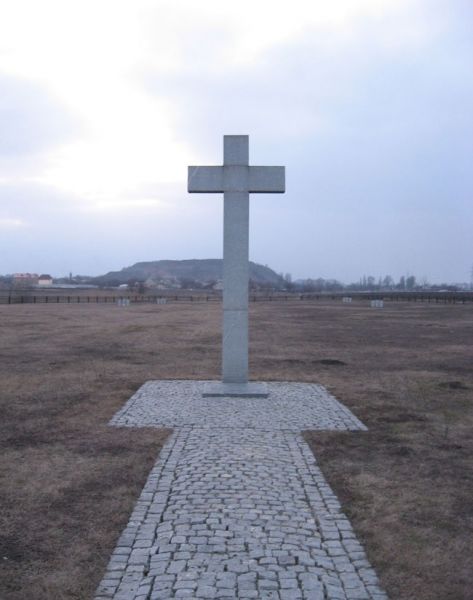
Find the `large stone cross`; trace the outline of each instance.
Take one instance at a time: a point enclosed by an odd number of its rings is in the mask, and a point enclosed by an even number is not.
[[[248,382],[248,294],[249,272],[249,193],[285,193],[285,167],[249,166],[249,136],[225,135],[224,140],[224,157],[223,166],[188,166],[188,193],[224,193],[224,239],[223,262],[223,325],[222,348],[222,383],[209,388],[203,395],[214,396],[236,395],[245,396],[267,396],[265,385]]]

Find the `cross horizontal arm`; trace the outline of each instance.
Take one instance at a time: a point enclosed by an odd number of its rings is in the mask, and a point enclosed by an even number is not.
[[[249,169],[249,191],[252,193],[285,193],[285,167],[279,166],[251,166]]]
[[[188,166],[188,193],[221,193],[231,191],[243,191],[253,193],[285,193],[285,167],[259,166],[246,167],[242,166],[222,166]]]
[[[222,166],[188,166],[188,193],[224,193],[224,171]]]

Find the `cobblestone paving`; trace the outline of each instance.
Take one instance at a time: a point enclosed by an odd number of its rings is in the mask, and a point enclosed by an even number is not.
[[[150,381],[143,385],[114,417],[110,424],[120,426],[145,426],[168,427],[196,426],[203,428],[253,428],[273,430],[277,429],[292,430],[297,432],[305,429],[342,430],[366,430],[365,426],[345,407],[319,385],[303,383],[273,382],[267,384],[270,394],[267,398],[202,398],[202,391],[208,381]]]
[[[321,387],[309,384],[270,384],[270,399],[200,398],[201,382],[178,382],[147,382],[110,422],[115,425],[138,426],[174,426],[175,430],[164,446],[113,554],[104,578],[97,591],[96,600],[156,600],[166,598],[252,598],[290,600],[386,600],[366,556],[338,502],[318,467],[311,451],[299,433],[300,429],[365,429],[361,422]],[[317,409],[321,420],[316,424]]]

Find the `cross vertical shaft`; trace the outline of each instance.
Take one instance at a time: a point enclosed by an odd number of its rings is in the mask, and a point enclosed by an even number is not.
[[[222,371],[222,383],[246,383],[248,379],[248,293],[249,271],[249,191],[224,191],[224,198],[223,302]],[[248,136],[224,136],[224,169],[228,174],[245,179],[245,170],[248,171],[249,157],[249,143]]]

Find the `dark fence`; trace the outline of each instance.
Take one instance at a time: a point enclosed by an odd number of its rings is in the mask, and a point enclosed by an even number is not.
[[[164,304],[168,302],[181,302],[186,301],[193,302],[202,301],[206,302],[219,300],[219,297],[205,296],[147,296],[129,295],[125,296],[107,295],[88,296],[82,295],[36,295],[30,294],[16,295],[0,295],[0,304],[117,304],[127,300],[132,303]]]
[[[0,294],[0,304],[118,304],[126,301],[135,304],[154,304],[194,302],[200,303],[205,302],[221,302],[221,295],[197,295],[182,294],[157,296],[153,295],[67,295],[63,294],[53,295],[17,292],[9,294]],[[351,297],[353,301],[376,300],[382,300],[390,302],[414,302],[444,304],[458,304],[473,303],[473,292],[419,292],[377,293],[355,292],[351,294],[345,293],[293,294],[286,294],[276,293],[268,295],[250,294],[249,298],[250,302],[311,301],[340,301],[345,297]]]

